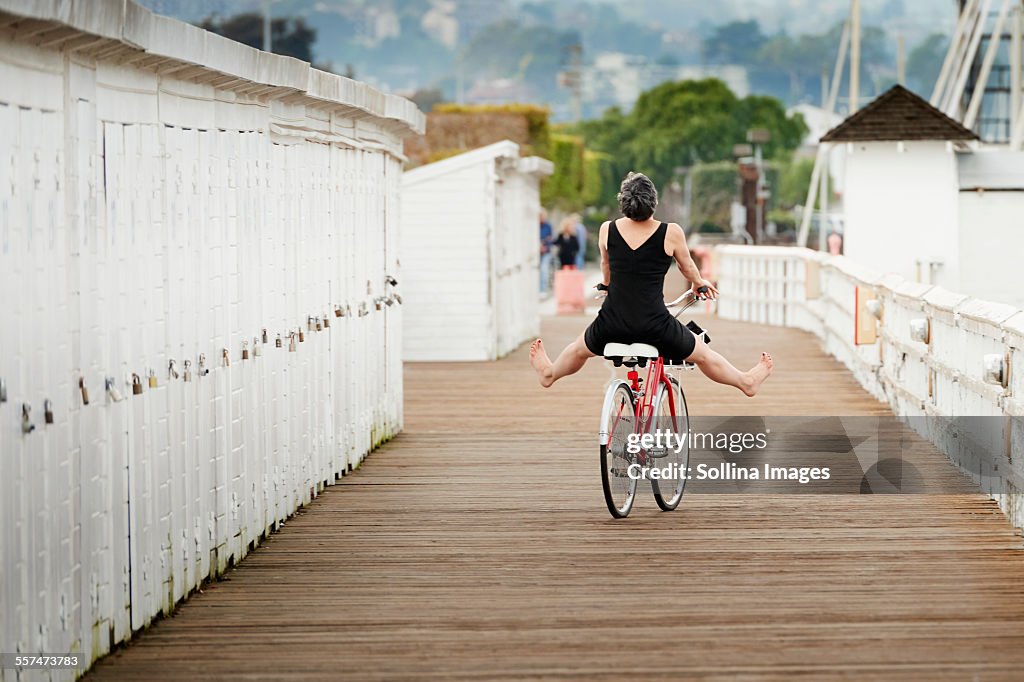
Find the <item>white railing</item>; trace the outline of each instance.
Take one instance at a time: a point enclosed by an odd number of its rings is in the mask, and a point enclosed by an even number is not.
[[[0,378],[6,400],[0,403],[0,652],[82,654],[90,663],[248,553],[263,537],[402,427],[401,308],[388,275],[396,274],[402,134],[422,129],[423,117],[408,103],[294,60],[259,52],[118,0],[21,3],[0,1],[0,90]]]
[[[1007,305],[979,300],[938,287],[909,282],[895,275],[881,275],[845,259],[801,248],[736,246],[721,246],[716,249],[721,297],[717,311],[725,318],[800,328],[819,336],[827,352],[844,364],[870,393],[889,404],[895,414],[907,417],[1001,416],[1007,419],[985,421],[994,431],[961,438],[940,420],[915,420],[914,425],[928,425],[934,432],[926,434],[992,496],[1017,527],[1024,525],[1024,503],[1018,482],[1024,478],[1024,427],[1024,312]],[[856,343],[855,327],[861,321],[862,343]]]

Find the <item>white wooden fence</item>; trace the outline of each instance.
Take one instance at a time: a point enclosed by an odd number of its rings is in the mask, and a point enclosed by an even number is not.
[[[402,245],[403,283],[407,285],[403,357],[409,361],[477,361],[501,358],[538,333],[540,320],[538,305],[539,276],[538,219],[540,209],[539,186],[542,177],[551,174],[554,164],[538,157],[521,158],[518,144],[506,140],[407,171],[402,184]]]
[[[401,329],[395,288],[386,278],[396,272],[402,134],[423,130],[423,118],[410,103],[287,58],[262,53],[118,0],[27,2],[0,1],[0,375],[0,652],[82,653],[91,662],[244,556],[266,535],[402,425]]]
[[[721,317],[800,328],[818,335],[827,351],[847,366],[863,386],[881,400],[890,404],[895,414],[908,417],[1006,417],[972,422],[992,429],[990,433],[959,434],[945,419],[914,419],[913,425],[931,430],[927,435],[996,499],[1013,524],[1024,527],[1024,498],[1018,484],[1024,477],[1024,312],[1007,305],[979,300],[938,287],[909,282],[897,276],[877,274],[846,259],[800,248],[724,246],[717,249]],[[858,287],[860,301],[877,297],[878,304],[861,304],[862,329],[877,335],[876,342],[855,344],[855,326],[858,315]],[[967,446],[968,442],[985,451],[986,457]]]

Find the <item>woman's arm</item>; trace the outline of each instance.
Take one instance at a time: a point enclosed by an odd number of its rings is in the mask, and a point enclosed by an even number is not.
[[[609,222],[605,221],[601,226],[599,232],[599,241],[600,261],[603,278],[602,281],[605,286],[609,286],[611,277],[610,270],[610,266],[607,249],[607,241],[609,226]]]
[[[708,291],[706,295],[713,299],[717,297],[718,291],[711,282],[703,278],[689,251],[684,232],[678,224],[670,222],[668,230],[668,241],[672,248],[672,254],[680,271],[692,285],[692,289],[696,295],[701,287],[707,287]]]

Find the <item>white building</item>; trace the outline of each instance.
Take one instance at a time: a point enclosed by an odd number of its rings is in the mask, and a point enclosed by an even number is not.
[[[981,146],[977,135],[903,87],[895,86],[825,135],[821,142],[839,146],[845,153],[845,190],[843,198],[845,217],[844,253],[853,260],[880,272],[892,272],[912,281],[938,285],[973,296],[1009,303],[1020,303],[1024,299],[1019,272],[1018,256],[1024,249],[1024,153]]]
[[[1024,251],[1024,152],[1001,149],[981,149],[973,153],[958,155],[959,211],[960,290],[973,296],[1024,307],[1024,278],[1021,274],[1021,255]]]
[[[910,280],[935,282],[954,290],[959,290],[959,244],[957,150],[967,150],[977,138],[975,134],[943,114],[906,89],[895,86],[825,135],[821,142],[843,147],[845,154],[845,194],[843,198],[845,217],[844,253],[853,260],[883,272],[894,272]]]
[[[504,141],[409,171],[404,174],[402,192],[401,284],[404,298],[404,360],[411,361],[491,360],[503,356],[538,333],[539,181],[554,170],[551,162],[537,157],[520,158],[518,144]]]

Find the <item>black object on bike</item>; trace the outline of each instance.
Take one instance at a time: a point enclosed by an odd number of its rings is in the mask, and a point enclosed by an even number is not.
[[[690,320],[685,326],[693,332],[695,336],[703,339],[706,344],[710,344],[711,342],[710,336],[694,321]]]

